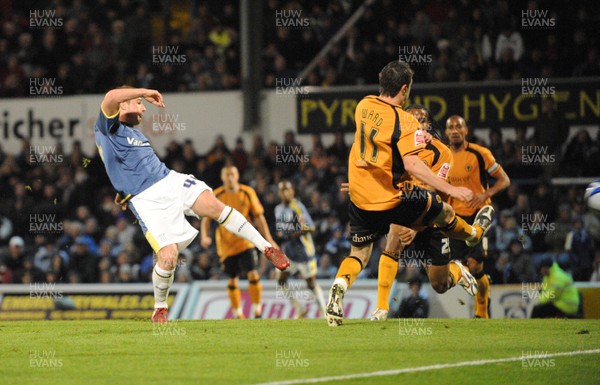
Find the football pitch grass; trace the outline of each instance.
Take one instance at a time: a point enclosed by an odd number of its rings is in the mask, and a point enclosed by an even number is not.
[[[148,321],[29,321],[0,323],[0,384],[247,384],[270,383],[288,384],[313,383],[340,384],[486,384],[578,384],[600,384],[600,320],[568,320],[390,319],[385,322],[347,319],[341,327],[327,327],[325,320],[255,320],[171,321],[165,326],[154,326]]]

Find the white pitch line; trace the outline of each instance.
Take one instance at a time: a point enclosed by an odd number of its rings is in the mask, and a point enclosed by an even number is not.
[[[469,366],[475,366],[489,364],[520,361],[524,359],[541,359],[565,356],[572,356],[590,354],[600,354],[600,349],[594,349],[590,350],[582,350],[574,351],[532,355],[494,359],[477,360],[446,364],[431,365],[411,368],[398,369],[372,372],[314,378],[300,379],[280,381],[256,384],[257,385],[287,385],[315,383],[362,378],[381,376],[386,376],[409,373],[460,367]]]

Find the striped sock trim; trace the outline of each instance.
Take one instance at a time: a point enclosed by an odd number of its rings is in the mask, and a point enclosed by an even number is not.
[[[229,207],[230,211],[229,212],[223,220],[224,221],[220,221],[218,222],[222,225],[226,223],[229,219],[231,215],[233,212],[233,208]]]
[[[382,250],[382,255],[390,258],[394,260],[395,261],[399,261],[399,254],[394,252],[390,252],[386,250],[384,250],[383,252]]]
[[[354,259],[359,262],[360,266],[361,266],[361,270],[365,269],[364,268],[363,263],[358,257],[353,256],[349,256],[346,258],[350,258]]]

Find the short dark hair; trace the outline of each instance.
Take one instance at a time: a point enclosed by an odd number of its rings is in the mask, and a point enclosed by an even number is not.
[[[383,68],[379,74],[380,93],[384,96],[395,97],[403,86],[404,85],[410,86],[414,72],[407,63],[399,61],[392,61]]]
[[[405,111],[416,110],[421,110],[425,111],[426,117],[428,121],[428,122],[432,123],[431,115],[429,109],[425,106],[421,104],[414,103],[406,107]]]

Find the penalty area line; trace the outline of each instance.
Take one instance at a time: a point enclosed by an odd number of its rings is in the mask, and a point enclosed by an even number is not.
[[[543,359],[557,357],[593,354],[600,354],[600,349],[593,349],[589,350],[580,350],[574,351],[511,357],[496,359],[490,359],[467,361],[445,364],[440,364],[400,369],[359,373],[344,375],[322,377],[301,379],[278,381],[256,384],[257,385],[287,385],[302,384],[317,383],[344,380],[383,376],[388,376],[401,374],[460,367],[475,366],[500,363],[521,361],[525,359]]]

